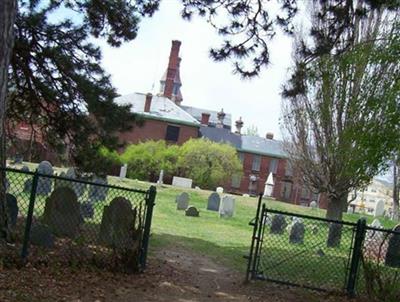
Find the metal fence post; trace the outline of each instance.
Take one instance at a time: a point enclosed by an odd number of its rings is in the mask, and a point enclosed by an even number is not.
[[[30,243],[30,234],[33,216],[34,211],[34,207],[38,182],[39,175],[38,175],[37,171],[36,171],[33,177],[31,191],[28,210],[25,227],[21,257],[24,262],[25,260],[28,255],[28,250]]]
[[[153,208],[155,204],[155,199],[157,191],[155,186],[151,186],[146,200],[146,204],[147,208],[146,211],[145,224],[143,234],[142,247],[141,251],[140,260],[141,270],[144,270],[146,268],[146,264],[149,241],[153,212]]]
[[[356,229],[356,233],[354,243],[352,257],[351,255],[350,271],[348,275],[347,286],[347,294],[351,297],[355,297],[355,288],[358,275],[359,266],[362,255],[362,247],[365,236],[366,230],[366,218],[360,218],[357,222]]]

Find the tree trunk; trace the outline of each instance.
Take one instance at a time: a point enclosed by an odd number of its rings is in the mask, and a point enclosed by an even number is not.
[[[6,167],[6,133],[5,129],[6,123],[7,97],[7,90],[8,70],[14,42],[14,25],[17,9],[17,0],[1,0],[0,3],[0,167]],[[10,238],[10,234],[7,221],[6,198],[6,175],[5,171],[0,171],[0,237],[9,240]]]
[[[399,219],[399,184],[398,180],[399,174],[398,176],[399,160],[397,155],[396,155],[393,162],[393,210],[392,219],[396,221],[400,220]]]
[[[329,201],[326,214],[326,218],[329,219],[341,221],[342,220],[344,208],[347,204],[348,194],[345,194],[339,197],[331,196]],[[339,223],[333,223],[333,222],[329,224],[329,228],[327,242],[327,247],[337,247],[340,245],[343,225]]]

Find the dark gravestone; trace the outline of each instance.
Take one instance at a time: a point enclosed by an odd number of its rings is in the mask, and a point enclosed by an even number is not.
[[[270,233],[273,234],[279,234],[279,235],[283,234],[287,225],[287,223],[284,216],[280,214],[277,214],[273,216],[270,229]]]
[[[397,225],[393,230],[394,231],[399,232],[398,234],[391,234],[391,236],[388,243],[388,246],[385,258],[385,263],[386,265],[391,267],[400,268],[400,231],[400,225]]]
[[[303,244],[304,240],[305,228],[303,223],[298,221],[299,222],[296,222],[292,225],[289,237],[289,242],[293,244]]]
[[[340,244],[342,232],[343,225],[339,223],[331,223],[330,222],[329,227],[327,242],[327,247],[336,247],[340,246]]]
[[[136,208],[132,209],[131,202],[122,197],[116,197],[111,201],[110,205],[104,207],[103,214],[101,222],[99,238],[101,243],[113,248],[124,249],[130,249],[134,247],[134,243],[137,238],[136,237],[135,222],[137,214]]]
[[[199,212],[196,207],[192,206],[190,206],[186,209],[185,214],[186,216],[195,217],[199,217]]]
[[[51,192],[52,188],[52,179],[53,178],[49,177],[42,176],[38,178],[38,182],[36,192],[39,195],[47,195]],[[37,172],[40,174],[51,176],[53,176],[54,172],[52,165],[47,161],[43,161],[38,165]]]
[[[93,218],[94,214],[94,210],[93,205],[94,204],[87,202],[81,204],[81,213],[83,218]]]
[[[32,228],[30,236],[31,244],[47,248],[53,248],[54,246],[54,236],[51,231],[51,230],[48,226],[40,224],[35,224]]]
[[[28,193],[30,193],[32,189],[32,178],[28,178],[24,183],[24,187],[23,192]]]
[[[207,210],[216,211],[218,212],[219,211],[220,203],[221,200],[219,194],[215,192],[212,192],[208,198]]]
[[[56,236],[65,236],[71,238],[75,238],[79,231],[81,222],[82,222],[80,210],[80,205],[77,201],[76,195],[72,189],[68,187],[59,187],[53,191],[49,198],[47,198],[43,216],[43,223],[47,224]]]
[[[64,180],[60,179],[56,179],[55,184],[55,188],[60,187],[69,187],[73,189],[79,199],[85,192],[86,190],[86,184],[74,181]],[[69,168],[66,173],[65,171],[61,172],[59,176],[62,177],[75,180],[77,177],[76,173],[74,168]]]
[[[19,209],[17,202],[17,200],[15,196],[11,194],[7,193],[6,194],[6,203],[8,215],[9,220],[10,218],[10,223],[12,227],[15,227],[16,226]]]
[[[24,165],[21,169],[22,172],[30,172],[30,170],[28,166]]]
[[[108,191],[108,187],[101,186],[95,185],[94,184],[89,186],[89,200],[92,202],[96,202],[103,201],[106,199]],[[108,184],[106,179],[95,177],[92,181],[93,183],[98,184],[106,185]]]
[[[185,192],[184,192],[180,194],[176,197],[177,209],[178,210],[186,210],[188,208],[189,204],[189,195]]]
[[[15,155],[14,159],[13,164],[22,164],[23,160],[23,156],[19,154]]]

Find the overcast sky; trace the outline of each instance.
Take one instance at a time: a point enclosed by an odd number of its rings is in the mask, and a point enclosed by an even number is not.
[[[112,48],[100,42],[103,52],[103,66],[111,75],[113,84],[121,95],[137,92],[159,92],[159,80],[167,67],[171,41],[176,39],[182,42],[180,54],[182,60],[180,69],[181,73],[183,101],[184,105],[192,106],[214,110],[223,110],[232,114],[233,124],[241,115],[244,122],[244,128],[253,125],[257,127],[260,135],[264,137],[266,132],[272,131],[276,137],[281,137],[279,122],[281,98],[280,93],[281,87],[288,74],[291,60],[291,38],[279,34],[270,44],[271,58],[271,65],[261,73],[260,77],[252,80],[241,80],[239,76],[232,74],[232,67],[229,62],[219,63],[213,62],[208,55],[209,46],[217,46],[220,40],[214,31],[204,20],[196,18],[190,22],[184,21],[180,16],[180,6],[176,0],[163,0],[159,10],[152,18],[143,20],[140,24],[140,28],[138,36],[133,42],[123,44],[120,48]]]

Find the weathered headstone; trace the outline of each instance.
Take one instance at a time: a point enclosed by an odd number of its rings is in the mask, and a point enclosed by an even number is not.
[[[53,234],[52,233],[50,228],[46,225],[38,224],[34,224],[31,230],[30,236],[31,244],[47,248],[53,248],[55,239]]]
[[[273,216],[270,229],[270,233],[273,234],[278,234],[280,235],[284,233],[286,228],[287,224],[286,220],[284,216],[280,214],[277,214]]]
[[[327,246],[330,247],[338,247],[340,244],[342,232],[343,225],[339,223],[333,223],[333,222],[329,224],[329,228],[327,242]]]
[[[135,234],[136,230],[134,229],[136,216],[137,214],[136,208],[132,209],[130,201],[122,197],[115,197],[110,203],[110,205],[104,207],[99,236],[100,242],[111,247],[121,249],[128,249],[133,248],[136,239]]]
[[[303,223],[301,222],[296,222],[292,225],[289,237],[289,242],[293,244],[303,244],[304,240],[305,228]]]
[[[192,186],[192,179],[179,177],[175,176],[174,176],[172,181],[172,185],[174,186],[186,188],[191,188]]]
[[[242,196],[247,198],[251,196],[250,195],[246,193],[242,195]]]
[[[22,165],[21,171],[24,172],[30,172],[30,170],[28,166],[24,165],[23,167]]]
[[[76,180],[77,179],[77,175],[76,171],[73,167],[69,167],[71,168],[68,168],[67,172],[62,171],[59,176],[62,177],[70,179],[71,181],[67,180],[57,179],[55,179],[55,183],[54,187],[56,188],[61,187],[69,187],[73,189],[79,199],[85,192],[86,190],[86,184],[84,183],[73,181],[72,180]]]
[[[78,234],[82,220],[80,210],[80,205],[77,201],[77,197],[74,191],[68,187],[59,187],[53,191],[49,198],[47,198],[43,215],[43,223],[47,224],[56,236],[65,236],[73,239]]]
[[[385,211],[385,204],[383,200],[380,200],[376,202],[374,210],[374,217],[376,217],[383,216]]]
[[[81,204],[81,213],[83,218],[93,218],[94,214],[94,209],[93,204],[88,202],[85,202]]]
[[[24,185],[23,192],[28,193],[30,193],[32,189],[32,178],[28,178],[24,183]]]
[[[224,218],[228,218],[233,217],[235,208],[235,199],[231,196],[230,196],[227,195],[222,198],[221,203],[219,209],[219,216]]]
[[[90,185],[89,190],[89,200],[91,200],[93,202],[103,201],[106,199],[108,191],[108,187],[96,185],[92,184],[94,185]],[[95,177],[93,180],[93,182],[97,184],[106,185],[108,184],[106,179]]]
[[[391,267],[400,268],[400,224],[397,225],[397,226],[393,228],[393,232],[394,231],[399,233],[392,234],[391,233],[390,238],[388,243],[388,246],[385,258],[385,263],[386,265]]]
[[[9,217],[11,226],[14,227],[16,226],[19,209],[17,202],[17,200],[15,196],[11,194],[7,193],[6,194],[6,204],[7,208],[8,216]]]
[[[161,170],[159,176],[157,183],[158,185],[162,185],[163,184],[164,172],[165,171]]]
[[[19,154],[16,154],[13,161],[13,164],[22,164],[23,160],[23,155]]]
[[[123,164],[125,165],[121,166],[120,171],[119,177],[122,178],[126,178],[127,170],[128,167],[127,164]]]
[[[195,217],[199,217],[199,212],[196,207],[192,206],[189,206],[185,211],[185,215],[188,216]]]
[[[219,210],[221,199],[218,193],[214,192],[213,193],[212,192],[208,198],[207,209],[208,210],[215,211],[219,211]]]
[[[268,215],[264,216],[264,222],[263,220],[264,225],[270,226],[272,222],[272,215],[270,214],[266,214]]]
[[[177,210],[186,210],[188,208],[189,204],[189,197],[188,193],[184,192],[183,192],[177,196],[176,199],[177,206]]]
[[[47,195],[51,192],[52,188],[52,178],[50,177],[40,176],[38,179],[37,190],[36,188],[36,193],[40,195]],[[53,176],[54,171],[52,166],[50,162],[46,161],[42,161],[38,166],[37,171],[40,174],[51,176]]]
[[[310,204],[310,208],[315,209],[317,209],[318,205],[316,201],[311,201]]]
[[[217,193],[222,194],[223,194],[224,190],[223,187],[217,187],[216,190]]]

